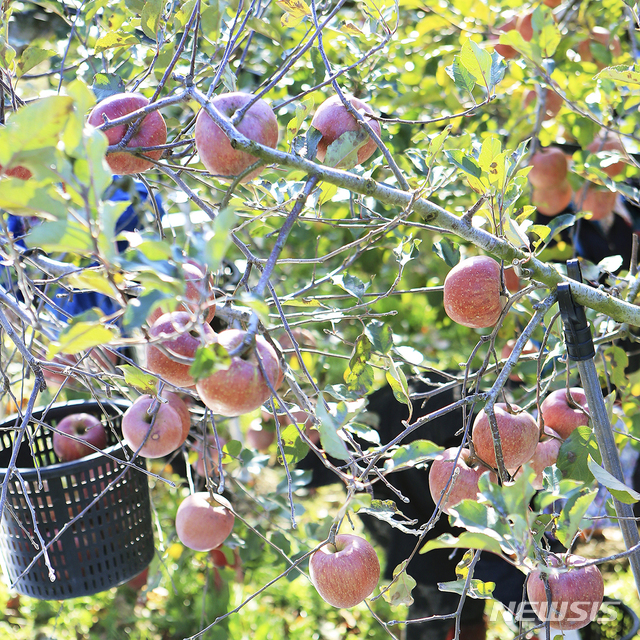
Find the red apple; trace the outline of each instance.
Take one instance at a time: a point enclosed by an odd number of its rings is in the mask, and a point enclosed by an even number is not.
[[[353,132],[362,131],[365,142],[358,148],[356,158],[352,158],[351,154],[337,164],[337,168],[348,170],[365,161],[377,150],[377,144],[365,132],[360,124],[347,109],[343,104],[338,95],[333,95],[322,103],[318,108],[310,125],[323,134],[317,148],[317,157],[319,161],[324,162],[329,146],[346,132]],[[366,117],[367,114],[373,115],[374,111],[368,104],[352,96],[345,96],[354,109]],[[368,122],[377,136],[381,137],[381,129],[378,121],[368,117]]]
[[[592,220],[604,220],[612,214],[616,203],[617,193],[606,188],[600,188],[594,185],[589,185],[584,193],[581,207],[582,211],[590,213]]]
[[[518,53],[512,46],[496,43],[494,46],[495,51],[506,59],[512,59],[518,57]],[[514,16],[498,27],[498,33],[507,33],[517,28],[518,16]]]
[[[538,150],[532,157],[530,163],[531,169],[528,175],[528,180],[534,188],[538,189],[557,188],[566,179],[568,171],[568,163],[567,158],[563,151],[557,147],[548,147]]]
[[[147,458],[155,458],[164,456],[174,451],[184,443],[183,423],[179,413],[168,404],[159,403],[158,409],[152,429],[151,426],[152,416],[147,412],[155,399],[148,395],[144,395],[137,398],[124,414],[122,418],[122,432],[124,441],[132,450],[137,451],[144,441],[140,455]],[[151,432],[147,438],[150,428]]]
[[[183,311],[197,314],[206,306],[205,322],[210,322],[215,314],[215,297],[212,291],[211,277],[207,275],[207,269],[193,261],[189,260],[179,265],[179,269],[184,282],[184,293],[182,297],[185,301],[180,303],[172,310],[167,302],[162,302],[150,312],[146,322],[151,326],[161,315],[173,311]]]
[[[461,261],[449,272],[444,282],[444,310],[450,318],[461,325],[473,328],[484,328],[493,326],[497,321],[502,311],[503,305],[501,298],[501,276],[500,265],[494,260],[487,256],[476,256]]]
[[[528,412],[522,411],[515,405],[510,405],[515,413],[508,413],[506,404],[496,403],[494,407],[502,449],[505,466],[508,471],[512,472],[532,458],[536,449],[540,435],[538,426],[534,418]],[[483,409],[475,419],[472,432],[472,440],[476,454],[485,462],[495,468],[497,466],[490,424],[487,416]]]
[[[235,519],[229,501],[219,494],[213,497],[207,492],[200,492],[190,495],[181,502],[176,514],[176,532],[181,542],[187,547],[196,551],[209,551],[221,545],[230,534],[233,528]]]
[[[52,443],[55,454],[64,462],[76,460],[88,455],[95,453],[95,448],[103,449],[107,447],[107,435],[104,425],[96,416],[85,413],[76,413],[64,417],[57,425],[57,432],[53,433]],[[64,434],[74,436],[80,440],[71,439]],[[85,442],[93,445],[96,448],[89,447]]]
[[[112,95],[96,105],[91,112],[88,118],[88,123],[94,127],[98,127],[105,123],[105,117],[110,121],[123,117],[149,104],[149,100],[144,96],[138,93],[122,93]],[[157,111],[151,111],[141,122],[136,132],[128,143],[126,148],[145,147],[152,147],[166,144],[167,138],[167,129],[163,116]],[[143,172],[152,167],[153,163],[143,157],[122,151],[107,154],[106,161],[114,173],[123,175]],[[125,125],[119,125],[105,130],[109,145],[116,145],[121,141],[133,123]],[[162,156],[162,150],[148,151],[145,156],[157,161]]]
[[[142,589],[147,585],[149,569],[148,566],[138,574],[126,582],[126,586],[135,591],[138,591]]]
[[[481,475],[489,470],[482,466],[470,467],[466,464],[471,452],[466,448],[461,450],[458,457],[458,447],[452,447],[439,454],[432,462],[429,473],[429,490],[436,505],[452,477],[455,466],[459,471],[453,482],[453,487],[449,485],[447,499],[440,504],[444,513],[450,514],[450,509],[465,499],[476,500],[478,493],[478,482]]]
[[[150,338],[160,338],[159,342],[168,353],[187,358],[193,358],[197,350],[207,342],[215,341],[216,335],[213,329],[206,322],[199,327],[194,325],[193,316],[188,312],[176,311],[160,316],[149,329]],[[189,371],[191,365],[178,361],[150,342],[146,347],[147,368],[168,382],[179,387],[188,387],[194,384],[194,380]]]
[[[262,336],[257,336],[253,347],[241,357],[235,355],[231,360],[230,366],[226,369],[220,369],[196,383],[196,389],[202,401],[215,414],[227,416],[236,416],[250,412],[260,407],[270,396],[271,392],[260,370],[256,356],[256,349],[271,385],[277,389],[281,379],[281,371],[275,351]],[[218,344],[228,351],[232,351],[242,343],[247,332],[234,329],[228,329],[218,334],[217,339]]]
[[[199,156],[207,171],[216,176],[226,178],[234,178],[258,160],[255,156],[233,147],[226,135],[203,108],[197,116],[195,128],[195,141]],[[241,134],[258,143],[272,148],[276,147],[278,140],[278,122],[272,109],[264,100],[258,99],[250,107],[236,127]],[[221,114],[231,118],[236,112],[254,99],[254,95],[244,92],[233,92],[215,96],[210,102]],[[241,182],[246,182],[259,175],[263,170],[262,165],[244,177]]]
[[[248,429],[246,435],[246,444],[252,448],[262,452],[267,451],[276,438],[276,431],[265,429],[258,420],[257,424],[251,424]]]
[[[339,608],[347,608],[355,606],[371,595],[378,583],[380,575],[380,565],[375,550],[364,538],[349,534],[338,534],[335,539],[335,545],[328,543],[312,554],[309,563],[310,579],[320,595],[327,603]]]
[[[5,175],[5,176],[17,178],[23,180],[27,180],[31,178],[33,174],[29,169],[20,165],[15,166],[5,170],[4,171],[2,165],[0,165],[0,176]]]
[[[545,398],[540,407],[541,414],[545,425],[556,432],[563,439],[568,438],[572,431],[579,426],[586,426],[589,422],[589,414],[578,408],[574,408],[569,405],[566,395],[566,389],[563,388],[552,392]],[[570,388],[571,396],[574,402],[588,412],[588,407],[586,397],[582,388]]]
[[[564,180],[559,185],[540,189],[533,188],[531,198],[531,202],[538,210],[542,214],[546,216],[552,217],[557,215],[565,210],[571,202],[573,198],[573,190],[568,180]]]
[[[191,418],[189,410],[186,403],[184,401],[178,394],[164,389],[161,395],[167,400],[167,404],[173,408],[178,414],[180,416],[182,428],[182,435],[186,441],[186,439],[190,433],[191,425]]]
[[[596,618],[604,597],[604,582],[600,570],[594,565],[575,568],[586,561],[582,556],[566,554],[559,559],[553,555],[548,556],[548,583],[551,594],[551,607],[548,608],[546,591],[541,568],[531,572],[527,581],[527,594],[532,607],[539,618],[544,621],[549,620],[551,628],[565,631],[583,628]]]
[[[543,439],[540,440],[536,447],[533,457],[526,463],[536,472],[536,476],[532,482],[532,486],[537,490],[542,490],[543,486],[543,473],[546,468],[551,466],[556,463],[561,445],[563,441],[557,433],[551,429],[545,426]],[[516,478],[522,474],[523,468],[516,473]]]
[[[543,120],[550,120],[556,117],[563,105],[564,101],[560,95],[551,89],[545,89],[545,103],[544,108],[545,110]],[[525,94],[524,101],[525,108],[533,102],[537,102],[537,92],[532,89]]]

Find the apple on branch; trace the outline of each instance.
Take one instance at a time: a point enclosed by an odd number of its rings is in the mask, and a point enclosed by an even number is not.
[[[160,316],[173,311],[183,311],[198,315],[201,310],[205,310],[204,318],[206,323],[211,322],[215,314],[215,296],[212,290],[211,274],[207,274],[207,269],[193,260],[189,259],[179,265],[179,272],[184,282],[184,288],[182,297],[183,301],[173,308],[164,300],[150,312],[147,318],[147,323],[151,326]]]
[[[55,454],[64,462],[73,461],[94,453],[96,449],[104,449],[107,445],[107,435],[105,427],[96,416],[86,413],[74,413],[63,418],[57,425],[57,432],[53,433],[52,443]],[[66,434],[73,436],[78,439],[69,438]],[[89,446],[85,443],[90,443],[93,447]]]
[[[503,304],[501,293],[502,288],[500,265],[493,259],[487,256],[475,256],[461,261],[449,272],[444,281],[444,293],[443,302],[445,311],[450,318],[459,324],[473,328],[486,328],[495,325],[502,312]]]
[[[347,170],[367,160],[377,150],[377,144],[367,133],[359,122],[346,108],[338,95],[334,95],[323,102],[318,108],[311,122],[311,126],[321,133],[322,137],[318,143],[316,156],[319,161]],[[355,110],[365,116],[374,114],[373,109],[363,101],[351,96],[345,96]],[[381,137],[381,130],[379,122],[369,117],[368,122],[377,136]],[[347,152],[343,155],[336,145],[341,145]]]
[[[96,105],[91,112],[88,118],[88,124],[98,127],[109,121],[116,120],[148,105],[150,101],[140,93],[121,93],[112,95]],[[167,138],[167,130],[165,121],[159,111],[153,111],[146,115],[127,144],[127,148],[146,147],[153,147],[166,144]],[[106,159],[112,171],[116,174],[124,175],[144,172],[153,166],[153,162],[145,158],[123,151],[108,153]],[[110,146],[119,144],[134,123],[115,126],[104,130]],[[148,158],[158,161],[162,154],[162,150],[153,150],[145,153]]]
[[[539,428],[533,416],[516,405],[509,407],[503,403],[495,403],[494,409],[502,450],[505,468],[512,473],[525,463],[529,461],[533,456],[539,441]],[[495,468],[497,465],[491,429],[488,416],[483,409],[475,419],[472,431],[472,440],[475,452],[484,462]]]
[[[158,339],[147,344],[146,351],[146,365],[149,370],[175,386],[182,387],[191,387],[195,382],[190,372],[191,363],[181,362],[176,358],[183,358],[194,359],[197,350],[207,342],[216,342],[216,334],[209,324],[204,323],[199,326],[195,325],[193,317],[190,313],[182,311],[176,311],[160,316],[149,329],[149,335],[151,339]],[[155,345],[157,341],[162,348]]]
[[[311,581],[324,601],[338,608],[347,608],[355,606],[371,595],[378,583],[380,575],[380,564],[376,553],[370,543],[360,536],[348,534],[340,534],[335,536],[335,544],[328,543],[312,554],[309,563],[309,570]]]
[[[450,514],[450,509],[465,499],[476,500],[479,492],[478,483],[480,476],[489,470],[483,466],[470,467],[467,463],[470,456],[470,449],[462,448],[458,456],[459,447],[451,447],[436,456],[430,467],[429,476],[429,490],[436,505],[445,491],[446,496],[440,505],[443,513]],[[459,470],[456,477],[452,479],[455,467]]]
[[[142,395],[136,399],[123,415],[122,420],[122,431],[124,442],[135,452],[141,447],[139,454],[147,458],[155,458],[164,456],[174,451],[185,442],[183,421],[177,411],[171,405],[159,402],[149,395]],[[148,412],[154,401],[159,403],[152,426],[152,415]]]
[[[221,495],[212,496],[209,492],[197,492],[186,497],[179,506],[176,515],[176,532],[181,542],[187,547],[196,551],[209,551],[221,545],[230,534],[233,528],[235,518],[229,501]]]
[[[543,473],[545,469],[556,463],[559,453],[563,441],[557,433],[545,425],[544,431],[544,435],[537,445],[533,456],[526,464],[532,468],[536,475],[531,484],[536,490],[543,490]],[[517,478],[522,474],[523,470],[521,468],[516,475]]]
[[[556,432],[563,439],[567,439],[576,427],[589,425],[589,418],[587,400],[584,392],[581,388],[573,387],[569,389],[572,400],[577,405],[575,408],[569,405],[565,388],[554,391],[547,396],[541,404],[540,411],[545,425]]]
[[[282,382],[281,371],[275,349],[261,336],[256,336],[255,343],[242,355],[233,355],[227,368],[220,368],[196,383],[196,389],[205,405],[215,414],[226,416],[238,416],[252,411],[260,407],[271,395],[271,391],[260,369],[258,356],[270,382],[275,390]],[[228,353],[241,346],[246,335],[244,330],[228,329],[217,334],[217,345]]]
[[[196,147],[201,161],[209,172],[217,177],[234,178],[256,162],[258,158],[244,151],[234,148],[227,136],[203,108],[197,116],[194,135]],[[278,122],[272,109],[265,101],[245,92],[232,92],[219,95],[213,98],[209,104],[228,119],[250,102],[253,103],[236,126],[239,133],[253,141],[275,149],[278,141]],[[264,167],[260,166],[242,178],[242,182],[246,182],[259,175]]]
[[[570,553],[559,557],[548,555],[547,581],[551,595],[551,607],[548,606],[548,600],[543,575],[544,569],[538,567],[529,574],[527,582],[527,595],[533,609],[538,617],[543,621],[549,621],[551,628],[564,631],[580,629],[586,626],[596,618],[604,597],[604,583],[602,575],[597,566],[575,567],[586,562],[585,558]]]

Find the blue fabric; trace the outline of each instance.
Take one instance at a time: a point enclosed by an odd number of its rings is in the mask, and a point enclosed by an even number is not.
[[[56,299],[59,308],[68,315],[74,317],[92,308],[98,307],[106,316],[115,313],[119,308],[115,301],[107,296],[97,292],[91,291],[78,293]],[[142,225],[135,207],[132,203],[120,216],[116,224],[116,234],[126,231],[133,231]],[[25,221],[31,219],[17,216],[10,215],[8,219],[8,228],[19,246],[27,248],[23,238],[28,230]],[[140,181],[134,179],[134,186],[142,202],[148,201],[149,193],[146,186]],[[131,200],[131,195],[122,189],[118,189],[109,197],[110,201],[119,202]],[[155,201],[161,216],[165,216],[160,195],[155,193]],[[120,253],[127,249],[129,243],[125,240],[117,241],[117,248]],[[51,310],[65,320],[67,316],[56,309]],[[118,176],[114,176],[114,180],[118,180]],[[10,288],[14,288],[8,282]]]

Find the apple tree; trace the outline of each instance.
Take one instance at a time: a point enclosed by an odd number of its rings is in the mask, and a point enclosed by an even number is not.
[[[223,637],[254,603],[289,581],[312,581],[327,603],[361,609],[357,624],[380,637],[398,637],[405,623],[413,589],[412,558],[439,549],[468,549],[445,590],[459,594],[459,606],[440,612],[458,638],[465,599],[491,599],[494,584],[472,577],[481,556],[493,553],[536,581],[536,596],[552,598],[557,564],[590,577],[607,558],[572,559],[577,541],[604,516],[620,522],[635,583],[640,584],[639,542],[631,505],[640,498],[622,475],[619,452],[629,452],[640,435],[637,366],[637,206],[637,4],[621,0],[598,3],[453,0],[442,4],[386,0],[268,1],[3,2],[0,47],[0,198],[3,279],[0,285],[4,417],[19,411],[26,426],[34,407],[77,398],[145,403],[137,418],[131,413],[122,437],[136,454],[150,458],[149,482],[158,499],[157,535],[158,581],[178,584],[184,559],[214,567],[226,595],[177,633]],[[331,568],[332,552],[363,532],[357,513],[413,536],[405,560],[381,581],[364,540],[362,562]],[[368,397],[386,384],[409,413],[399,432],[386,439],[368,406]],[[403,496],[394,483],[408,469],[418,473],[428,493],[431,467],[433,509],[416,520],[403,517]],[[569,347],[574,319],[566,309],[583,310],[595,343],[593,355],[579,362]],[[343,488],[329,510],[315,503],[309,460]],[[458,445],[445,450],[429,430],[432,420],[459,413],[450,426]],[[179,427],[168,449],[151,453],[144,443],[162,439],[161,410]],[[415,418],[420,402],[456,387],[460,398]],[[426,396],[412,397],[410,381],[445,376]],[[462,533],[432,536],[436,522],[448,518]],[[2,482],[3,516],[8,481],[21,473],[12,458]],[[600,486],[611,491],[598,512],[592,507]],[[345,581],[356,602],[332,594]],[[547,638],[555,633],[554,619],[540,624]],[[376,498],[381,486],[394,494],[394,501]],[[565,262],[580,256],[581,274]],[[589,228],[600,234],[585,248]],[[37,552],[45,558],[56,537]]]

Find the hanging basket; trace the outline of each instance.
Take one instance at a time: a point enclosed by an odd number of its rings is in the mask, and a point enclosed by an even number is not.
[[[146,568],[154,555],[154,545],[148,485],[144,459],[138,458],[133,464],[120,462],[131,458],[131,453],[118,439],[122,414],[129,405],[122,402],[73,401],[34,411],[16,459],[16,465],[23,482],[15,474],[8,480],[6,504],[0,527],[0,560],[5,576],[11,587],[21,594],[40,599],[66,599],[95,594],[125,582]],[[77,413],[89,413],[99,418],[107,428],[108,444],[106,449],[75,461],[61,463],[52,449],[52,431],[43,425],[55,426],[65,416]],[[15,415],[0,425],[0,481],[4,482],[11,459],[14,442],[22,421]],[[48,565],[43,555],[35,525],[46,546]],[[81,518],[75,518],[88,507]],[[92,504],[105,489],[105,494]]]

